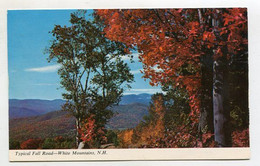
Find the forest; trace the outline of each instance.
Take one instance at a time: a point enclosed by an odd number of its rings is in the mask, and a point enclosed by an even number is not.
[[[62,95],[66,103],[62,106],[62,110],[68,113],[73,120],[75,132],[69,137],[56,136],[52,138],[31,138],[22,142],[16,141],[10,141],[10,149],[34,149],[85,148],[151,148],[216,147],[249,147],[248,67],[248,45],[247,8],[201,8],[199,9],[97,9],[90,13],[91,17],[87,17],[87,10],[80,10],[71,14],[70,26],[56,25],[50,33],[53,37],[51,44],[45,51],[49,62],[54,62],[61,65],[58,71],[61,86],[66,92]],[[147,108],[148,112],[140,123],[131,128],[119,130],[106,128],[107,123],[114,115],[112,108],[119,103],[125,91],[131,87],[134,77],[128,65],[122,58],[127,57],[132,58],[132,52],[138,52],[139,60],[143,66],[142,72],[144,80],[148,80],[151,86],[158,86],[162,88],[163,93],[156,93],[152,95],[151,100]]]

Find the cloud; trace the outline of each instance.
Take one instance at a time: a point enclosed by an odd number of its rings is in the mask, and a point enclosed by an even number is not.
[[[143,70],[141,69],[138,69],[136,70],[129,71],[133,74],[141,74],[140,70]]]
[[[124,93],[124,95],[135,94],[148,93],[149,94],[162,93],[162,90],[160,89],[131,89],[127,91]]]
[[[25,69],[25,71],[30,72],[56,72],[60,67],[60,65],[58,64],[55,65],[47,66],[44,67],[32,68]]]

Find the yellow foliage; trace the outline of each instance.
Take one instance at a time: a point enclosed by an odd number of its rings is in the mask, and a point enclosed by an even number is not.
[[[133,129],[129,129],[131,130],[126,130],[121,132],[121,133],[118,134],[118,136],[121,140],[120,139],[122,146],[123,147],[127,147],[132,144],[132,138],[134,131],[133,133]]]
[[[130,129],[123,131],[117,135],[120,140],[121,142],[121,147],[127,148],[132,147],[138,147],[151,146],[155,147],[160,145],[157,145],[158,140],[163,139],[165,135],[165,123],[164,125],[165,107],[164,102],[162,96],[157,96],[157,97],[153,102],[153,107],[149,109],[152,109],[154,113],[152,116],[153,116],[153,120],[149,121],[146,125],[142,126],[139,130],[137,129]]]
[[[157,100],[154,100],[154,110],[156,114],[156,117],[155,121],[151,122],[146,126],[142,129],[140,133],[135,133],[138,134],[140,137],[140,141],[139,139],[138,144],[145,145],[154,145],[156,144],[156,140],[163,138],[164,138],[165,131],[165,127],[163,119],[165,114],[165,109],[162,96],[158,96]]]

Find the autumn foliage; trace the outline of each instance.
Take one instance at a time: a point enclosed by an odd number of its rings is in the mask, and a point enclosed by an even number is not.
[[[129,130],[125,130],[119,133],[118,136],[120,140],[121,145],[120,146],[124,148],[128,148],[132,146],[131,145],[134,143],[132,142],[133,132],[134,132],[133,129],[127,129]]]
[[[145,78],[149,78],[152,85],[163,84],[173,80],[176,82],[176,86],[185,87],[190,95],[190,105],[192,109],[191,116],[195,117],[193,122],[197,122],[198,118],[200,103],[198,98],[201,78],[200,69],[200,57],[206,54],[209,50],[214,48],[216,52],[214,58],[223,56],[223,46],[228,48],[227,58],[244,48],[240,46],[247,43],[247,36],[240,35],[247,32],[247,24],[246,9],[240,8],[227,9],[223,10],[223,27],[219,28],[220,34],[223,38],[227,38],[227,40],[216,40],[216,36],[213,27],[205,20],[209,17],[213,17],[217,9],[205,9],[203,18],[200,18],[198,9],[152,9],[142,10],[138,9],[116,10],[96,10],[96,12],[104,21],[106,25],[105,32],[107,37],[113,40],[123,42],[134,49],[136,46],[140,55],[140,59],[144,65]],[[179,73],[182,67],[189,64],[187,74]]]
[[[165,123],[164,125],[165,107],[163,97],[161,94],[157,94],[159,95],[153,97],[153,104],[149,107],[150,114],[146,121],[146,122],[147,123],[140,127],[140,129],[135,130],[135,136],[139,138],[138,139],[132,141],[136,141],[138,145],[145,147],[149,147],[151,146],[158,147],[162,145],[157,142],[161,139],[164,138],[165,134]]]
[[[68,149],[75,148],[75,141],[72,139],[67,137],[57,136],[58,137],[51,138],[45,137],[47,138],[31,138],[21,142],[12,140],[10,140],[10,149]]]
[[[107,137],[106,139],[104,128],[102,127],[98,127],[94,118],[94,115],[89,116],[91,117],[86,118],[86,120],[82,122],[82,127],[78,129],[78,131],[81,137],[80,137],[82,142],[83,141],[85,144],[85,146],[92,147],[98,147],[101,145],[95,145],[99,142],[105,144],[103,143],[107,142]]]
[[[23,142],[20,146],[21,146],[21,149],[38,149],[39,148],[41,143],[42,143],[42,140],[40,139],[28,139],[28,140]]]
[[[207,9],[102,9],[94,10],[93,23],[73,14],[72,21],[73,26],[66,31],[79,34],[77,39],[74,34],[65,35],[66,40],[75,39],[75,44],[80,40],[79,46],[84,45],[78,56],[90,46],[84,42],[90,35],[92,40],[97,42],[88,49],[96,48],[103,59],[95,65],[102,67],[98,69],[92,63],[100,56],[93,55],[93,61],[87,61],[83,58],[80,63],[87,65],[92,64],[93,66],[84,69],[82,74],[78,77],[78,70],[73,71],[76,77],[81,79],[76,82],[81,83],[86,71],[95,71],[102,70],[103,75],[98,74],[92,83],[97,82],[96,86],[81,89],[91,89],[90,93],[83,92],[80,96],[80,100],[75,100],[75,106],[68,102],[68,109],[77,113],[77,142],[83,141],[88,148],[100,148],[102,144],[113,143],[118,145],[118,148],[169,148],[192,147],[249,147],[248,80],[248,47],[247,24],[247,8],[233,8],[217,9],[209,8]],[[122,57],[121,52],[124,56],[134,51],[138,52],[140,61],[143,65],[143,79],[149,79],[151,86],[161,86],[163,93],[154,94],[148,109],[149,113],[136,127],[119,131],[108,131],[105,127],[107,122],[112,116],[112,111],[107,109],[119,101],[124,89],[120,86],[125,82],[130,83],[133,79],[129,69],[122,59],[119,64],[113,65]],[[63,137],[42,140],[38,139],[30,139],[21,143],[20,148],[27,149],[57,147],[63,148],[66,141]],[[53,43],[53,55],[63,58],[59,53],[63,46],[56,47],[56,43]],[[53,33],[64,35],[65,27],[56,26]],[[111,51],[116,60],[111,62],[112,66],[104,66],[109,62]],[[76,106],[81,104],[85,106],[79,110],[85,112],[83,117]],[[87,29],[90,34],[85,34],[84,27],[89,28],[92,23],[94,29]],[[65,85],[69,87],[73,85],[68,83],[67,77],[63,76]],[[20,144],[14,142],[11,146],[16,147]],[[75,62],[80,58],[67,59]],[[102,51],[103,47],[109,47],[103,50],[107,51],[104,55]],[[65,95],[71,101],[71,94]],[[77,27],[83,31],[73,31]],[[106,41],[103,46],[98,42]],[[106,72],[106,68],[113,69]],[[120,77],[119,82],[115,78]],[[104,93],[98,95],[99,91]],[[62,69],[67,70],[66,66]],[[88,75],[86,85],[88,81]]]
[[[249,129],[245,129],[241,131],[238,130],[233,132],[232,135],[233,141],[233,145],[231,146],[238,147],[249,147]]]
[[[190,124],[191,122],[189,114],[180,111],[181,116],[175,118],[173,117],[169,120],[167,116],[174,115],[170,111],[165,95],[161,94],[156,94],[152,96],[152,101],[149,107],[149,116],[145,117],[145,121],[141,122],[136,128],[129,130],[122,131],[119,135],[119,138],[121,138],[121,146],[123,147],[153,148],[167,148],[190,147],[201,147],[203,143],[209,147],[213,147],[216,145],[212,139],[212,134],[205,134],[202,136],[204,142],[200,142],[196,136],[197,132],[192,130],[193,129]],[[178,104],[176,100],[175,106]]]
[[[211,66],[206,69],[209,74],[213,67],[215,61],[223,63],[223,66],[233,65],[239,65],[239,60],[243,55],[247,55],[247,46],[248,42],[247,35],[247,10],[244,8],[234,8],[230,9],[225,9],[121,9],[113,9],[95,10],[95,15],[103,20],[105,25],[104,33],[109,39],[125,43],[130,48],[129,51],[136,49],[139,53],[139,58],[143,65],[144,78],[149,79],[152,86],[157,85],[165,86],[170,83],[172,88],[180,88],[185,89],[188,95],[188,101],[190,108],[188,124],[179,125],[176,129],[178,132],[174,131],[171,141],[175,141],[174,146],[180,147],[187,146],[195,147],[210,146],[216,146],[212,139],[214,134],[210,124],[199,128],[202,131],[198,131],[202,110],[208,102],[201,103],[204,99],[210,103],[213,98],[211,92],[213,86],[221,86],[217,82],[213,83],[208,77],[213,77],[213,74],[209,75],[205,74],[205,66]],[[247,85],[243,85],[243,93],[248,89]],[[246,75],[243,75],[246,81]],[[225,104],[229,102],[224,100]],[[209,82],[205,82],[208,78]],[[210,123],[214,123],[212,119]],[[228,73],[228,70],[223,73]],[[211,110],[207,109],[208,113]],[[239,136],[239,133],[234,134]]]

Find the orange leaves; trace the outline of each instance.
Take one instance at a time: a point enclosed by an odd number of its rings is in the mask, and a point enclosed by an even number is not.
[[[160,45],[159,49],[162,53],[163,49]]]
[[[118,134],[118,138],[120,139],[122,145],[121,146],[125,148],[127,148],[132,144],[132,140],[134,132],[133,129],[129,129],[127,130],[122,131]]]
[[[162,40],[166,39],[165,38],[165,33],[162,31],[159,35]]]
[[[43,141],[40,139],[29,139],[26,141],[22,142],[20,146],[22,150],[23,149],[36,149],[40,148],[40,145]]]
[[[181,17],[182,9],[178,10],[164,9],[156,10],[158,9],[146,10],[136,9],[134,10],[124,10],[120,11],[116,10],[111,10],[109,13],[105,12],[100,12],[97,9],[97,13],[103,17],[106,18],[105,21],[109,28],[106,28],[105,30],[108,37],[114,40],[118,40],[124,42],[129,45],[136,45],[139,51],[142,52],[141,59],[142,62],[149,67],[144,69],[145,77],[152,79],[151,84],[153,85],[157,84],[162,81],[165,82],[173,75],[175,75],[175,69],[182,65],[186,58],[180,58],[184,60],[174,61],[170,60],[170,61],[164,59],[171,55],[184,56],[188,55],[192,47],[190,45],[193,41],[193,37],[189,37],[187,40],[183,40],[185,34],[189,33],[193,35],[190,36],[196,35],[199,28],[199,24],[197,21],[189,22],[183,26],[182,18]],[[154,65],[159,65],[164,72],[164,74],[158,72],[150,70],[150,67],[156,66]],[[182,43],[174,41],[179,40],[183,41]],[[201,55],[199,54],[192,54],[195,55]],[[179,39],[173,37],[175,37],[181,38]]]
[[[156,84],[155,83],[150,81],[149,83],[151,86],[155,86]]]
[[[112,19],[116,19],[114,20],[118,19],[119,15],[119,13],[117,11],[113,13],[115,14],[112,15]]]
[[[197,35],[197,33],[199,29],[199,24],[196,20],[195,22],[191,22],[187,25],[190,27],[189,30],[190,35]]]
[[[177,12],[180,13],[181,13],[183,9],[178,9]]]
[[[205,40],[214,33],[206,31],[203,33],[203,40]]]
[[[61,136],[58,136],[53,139],[57,142],[63,142],[64,140],[65,139]]]
[[[215,54],[213,58],[216,59],[223,56],[223,51],[222,53],[221,47],[219,47],[215,50]]]
[[[205,133],[203,134],[202,135],[202,141],[204,145],[208,140],[209,142],[209,138],[210,139],[215,135],[211,133]]]
[[[247,12],[246,8],[235,8],[231,9],[228,9],[226,13],[223,14],[224,26],[225,26],[222,31],[221,34],[222,35],[227,35],[228,37],[225,45],[227,45],[228,49],[228,50],[231,54],[235,54],[242,49],[243,49],[243,45],[246,45],[247,43]]]
[[[165,122],[164,120],[166,111],[164,103],[165,102],[162,94],[157,94],[152,97],[152,102],[149,108],[149,113],[150,113],[146,118],[145,122],[142,123],[133,130],[131,129],[126,130],[118,134],[122,141],[124,145],[124,147],[129,147],[130,144],[136,144],[133,146],[138,147],[160,147],[163,145],[158,141],[161,140],[165,137]]]
[[[95,121],[93,118],[94,117],[90,117],[86,119],[82,127],[83,128],[78,129],[78,131],[81,136],[81,140],[86,143],[91,141],[95,136],[96,134],[94,130],[95,126],[96,128]]]
[[[237,24],[235,25],[244,24],[246,20],[247,23],[246,12],[247,12],[246,8],[234,8],[232,9],[228,9],[228,12],[223,14],[224,18],[223,21],[224,19],[224,26],[226,26],[232,24]]]
[[[228,24],[234,21],[232,17],[225,17],[224,20],[224,26],[230,25]],[[228,16],[227,14],[226,16]]]
[[[81,128],[78,129],[78,133],[79,133],[81,137],[80,138],[82,141],[90,147],[96,147],[95,142],[95,141],[99,140],[101,144],[102,143],[106,143],[107,141],[107,137],[105,136],[104,127],[102,127],[98,126],[98,125],[93,114],[92,114],[83,121],[82,124]]]
[[[207,48],[212,48],[214,45],[214,41],[215,43],[216,38],[213,32],[211,32],[205,31],[203,34],[203,40],[208,42],[205,43],[207,44]]]
[[[172,141],[171,143],[166,146],[168,147],[172,147],[176,148],[183,147],[200,147],[199,142],[195,136],[194,138],[193,132],[196,131],[194,127],[193,128],[189,126],[182,125],[182,126],[177,127],[176,130],[177,132],[171,133],[173,134],[168,133],[169,136],[168,136]],[[173,135],[173,138],[169,137],[172,135]]]
[[[132,45],[137,46],[138,50],[143,53],[142,57],[142,62],[146,65],[150,66],[156,64],[159,59],[164,57],[173,55],[180,56],[184,56],[188,54],[197,55],[203,55],[202,45],[209,49],[213,48],[215,43],[226,45],[226,41],[222,42],[216,41],[216,37],[213,32],[211,25],[201,24],[195,19],[191,20],[190,18],[197,18],[197,10],[191,9],[161,9],[159,10],[155,9],[149,10],[139,9],[129,10],[111,10],[107,11],[97,10],[98,14],[105,18],[105,21],[108,26],[105,30],[109,38],[124,42],[128,45]],[[247,44],[247,40],[240,40],[238,33],[235,27],[245,29],[246,19],[246,9],[238,9],[227,9],[223,14],[224,21],[223,22],[224,26],[229,26],[226,28],[220,29],[220,36],[229,33],[229,41],[233,43],[229,45],[231,51],[235,51],[240,41]],[[203,16],[205,19],[213,13],[210,9],[204,12],[205,16]],[[165,61],[165,65],[161,65],[161,68],[167,70],[164,66],[169,65]],[[153,75],[155,81],[159,75]],[[228,31],[231,29],[235,29],[230,32]],[[176,64],[172,64],[175,68]],[[156,58],[151,56],[149,55],[156,56]],[[201,42],[202,39],[205,42]],[[169,74],[173,74],[171,71]]]
[[[247,129],[240,131],[234,131],[232,134],[233,147],[249,147],[249,130],[247,127]]]
[[[191,108],[190,117],[193,127],[198,123],[200,107],[200,96],[201,76],[200,78],[201,69],[200,56],[205,55],[212,54],[211,58],[228,57],[229,54],[233,54],[245,48],[243,45],[247,44],[247,16],[246,9],[238,8],[232,9],[220,9],[222,19],[218,19],[220,27],[212,27],[212,16],[215,12],[211,9],[205,9],[202,14],[202,23],[198,22],[199,15],[196,9],[155,9],[149,10],[139,9],[125,10],[126,14],[124,15],[114,9],[109,14],[101,13],[102,17],[106,18],[107,26],[111,28],[104,29],[111,39],[117,39],[128,44],[134,45],[142,53],[140,58],[144,65],[144,77],[151,80],[150,84],[153,86],[159,84],[176,83],[172,86],[178,86],[186,89],[190,98],[189,103]],[[118,12],[115,17],[111,18],[111,13]],[[210,134],[204,136],[205,141],[210,137]],[[182,139],[189,139],[188,135]],[[155,67],[159,67],[160,70],[156,70]],[[227,47],[227,51],[222,48]],[[213,55],[214,50],[215,57]]]

